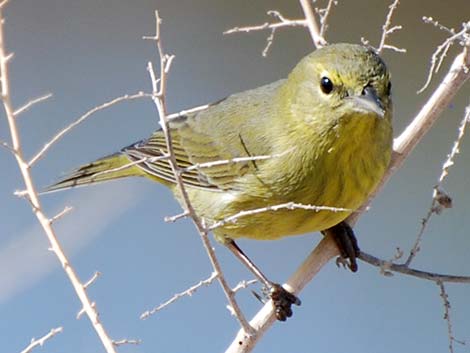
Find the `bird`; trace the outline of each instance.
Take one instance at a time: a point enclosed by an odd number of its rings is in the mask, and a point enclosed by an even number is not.
[[[317,49],[303,58],[284,79],[253,89],[231,95],[201,110],[178,116],[168,121],[173,147],[173,155],[190,202],[196,213],[209,224],[220,224],[213,231],[214,237],[236,255],[269,290],[277,319],[283,322],[292,315],[291,305],[300,305],[300,299],[275,282],[269,280],[234,241],[242,237],[259,240],[276,240],[282,237],[331,230],[342,257],[349,259],[350,270],[356,272],[359,249],[353,230],[344,220],[363,204],[382,178],[390,162],[392,147],[392,115],[391,76],[384,61],[373,48],[355,44],[337,43]],[[165,134],[160,127],[148,138],[123,148],[118,152],[81,166],[45,190],[54,191],[132,176],[145,177],[168,187],[182,205],[182,198],[169,159]],[[301,205],[319,206],[326,209],[310,209]],[[274,209],[277,204],[290,206]]]

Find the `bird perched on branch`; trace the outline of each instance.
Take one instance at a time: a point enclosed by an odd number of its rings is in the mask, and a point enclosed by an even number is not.
[[[169,121],[169,130],[173,143],[173,151],[189,200],[197,214],[205,219],[208,225],[219,224],[213,231],[217,240],[226,245],[270,290],[277,318],[283,321],[292,314],[291,304],[301,304],[298,298],[267,278],[249,259],[235,243],[235,238],[246,237],[259,240],[268,240],[315,231],[331,230],[343,257],[348,258],[350,270],[357,271],[356,257],[359,251],[353,231],[343,220],[365,201],[381,179],[390,161],[392,142],[392,111],[390,75],[383,61],[372,49],[352,44],[334,44],[315,51],[301,60],[287,78],[255,89],[231,95],[201,111],[187,114]],[[146,177],[169,187],[181,202],[181,197],[170,165],[165,135],[161,129],[154,132],[149,138],[124,148],[119,152],[100,159],[79,168],[64,179],[49,187],[50,191],[132,176]]]

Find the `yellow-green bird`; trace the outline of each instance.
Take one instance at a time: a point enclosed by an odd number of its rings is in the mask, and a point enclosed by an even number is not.
[[[232,95],[202,110],[171,120],[169,125],[174,147],[174,153],[191,203],[198,215],[208,223],[222,221],[240,212],[288,203],[334,207],[348,210],[340,211],[316,211],[299,208],[262,212],[238,218],[235,222],[227,222],[213,231],[215,236],[239,257],[271,291],[277,318],[283,320],[292,315],[291,304],[301,304],[297,298],[266,278],[235,244],[234,239],[245,237],[261,240],[277,239],[286,236],[331,229],[343,256],[348,257],[352,271],[357,270],[356,257],[359,251],[352,230],[343,220],[363,203],[382,177],[390,161],[392,142],[392,108],[390,75],[383,60],[372,49],[352,44],[333,44],[317,50],[302,59],[286,78],[264,86]],[[157,130],[147,139],[124,148],[119,152],[82,166],[66,178],[50,187],[49,191],[131,176],[143,176],[169,187],[180,200],[180,196],[168,160],[160,157],[168,154],[163,130]],[[226,160],[208,167],[200,164]],[[259,160],[256,156],[271,156]]]

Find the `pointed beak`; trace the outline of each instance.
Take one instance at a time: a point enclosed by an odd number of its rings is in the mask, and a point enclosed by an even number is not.
[[[353,96],[349,97],[352,109],[359,113],[364,114],[376,114],[379,118],[383,118],[385,114],[384,106],[380,99],[377,95],[377,93],[373,87],[367,86],[362,91],[361,95]]]

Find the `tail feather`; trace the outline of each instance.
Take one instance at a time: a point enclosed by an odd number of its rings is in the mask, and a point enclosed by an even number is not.
[[[71,188],[77,186],[86,185],[131,176],[143,176],[143,171],[135,165],[122,153],[116,153],[82,166],[60,181],[46,188],[45,192],[49,192]]]

